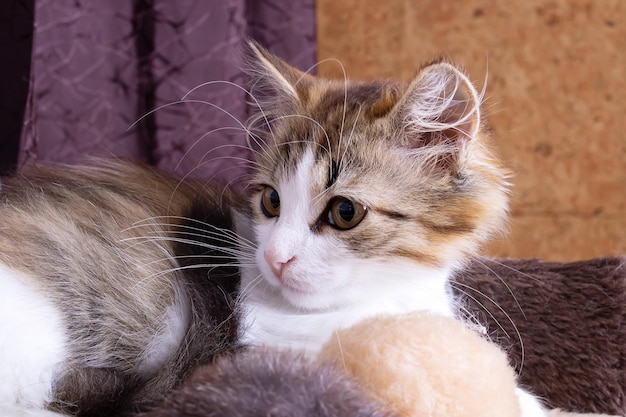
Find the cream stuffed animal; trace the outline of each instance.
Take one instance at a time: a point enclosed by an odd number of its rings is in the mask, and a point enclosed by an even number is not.
[[[412,313],[407,315],[377,317],[366,320],[350,328],[337,331],[321,350],[320,360],[333,362],[359,381],[371,394],[373,398],[384,404],[389,410],[400,416],[449,417],[520,417],[521,413],[517,391],[516,374],[509,364],[506,354],[494,344],[482,337],[474,330],[455,319],[424,313]]]

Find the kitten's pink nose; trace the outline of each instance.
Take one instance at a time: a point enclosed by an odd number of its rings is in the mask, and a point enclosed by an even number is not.
[[[292,261],[295,257],[284,258],[282,259],[278,256],[268,251],[264,251],[264,257],[271,269],[275,276],[280,279],[282,275],[284,267]]]

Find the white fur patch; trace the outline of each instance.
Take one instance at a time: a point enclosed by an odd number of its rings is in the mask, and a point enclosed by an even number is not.
[[[164,321],[163,326],[159,332],[151,341],[144,354],[140,364],[139,371],[144,377],[148,378],[154,375],[176,352],[181,344],[189,326],[190,318],[190,312],[189,297],[185,294],[178,292],[175,303],[168,308],[164,315]]]
[[[26,284],[27,280],[20,274],[0,264],[0,404],[4,407],[13,407],[17,410],[23,409],[22,415],[50,415],[36,410],[44,408],[51,396],[53,378],[66,358],[66,346],[67,342],[61,314],[50,300]]]
[[[547,415],[546,411],[541,404],[538,398],[521,388],[517,388],[516,393],[520,405],[521,413],[521,417],[543,417]]]

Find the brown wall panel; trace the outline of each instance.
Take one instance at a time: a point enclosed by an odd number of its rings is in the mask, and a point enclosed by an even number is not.
[[[551,1],[527,0],[496,1],[388,0],[317,0],[319,59],[339,58],[350,78],[368,79],[386,77],[408,80],[419,65],[443,55],[464,66],[472,79],[482,88],[487,79],[485,109],[503,161],[514,170],[513,182],[511,232],[507,238],[490,246],[490,254],[515,257],[536,257],[564,261],[626,252],[626,72],[626,1],[569,0]],[[320,74],[331,77],[342,77],[342,68],[334,60],[320,65]]]

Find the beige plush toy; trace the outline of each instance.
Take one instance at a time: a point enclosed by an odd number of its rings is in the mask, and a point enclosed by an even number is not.
[[[376,317],[335,333],[320,352],[320,359],[333,362],[357,379],[376,399],[386,405],[389,410],[401,416],[460,417],[519,417],[521,413],[516,392],[516,376],[503,351],[457,320],[425,313],[414,313],[400,316]]]

